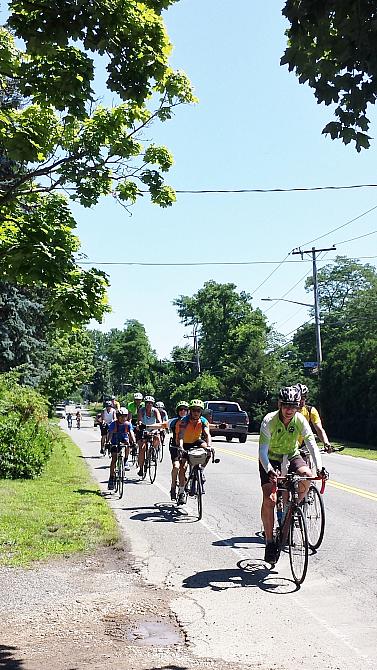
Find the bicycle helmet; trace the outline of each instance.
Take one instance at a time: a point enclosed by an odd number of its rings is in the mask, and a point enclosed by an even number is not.
[[[154,404],[155,402],[155,400],[153,396],[147,396],[149,395],[145,396],[144,400],[146,403],[150,402]]]
[[[143,399],[143,395],[141,393],[137,392],[135,394],[134,392],[133,398],[134,396],[134,400],[141,400]]]
[[[107,401],[106,401],[105,405],[108,407],[112,405],[111,401],[109,400]]]
[[[279,395],[279,399],[282,403],[286,405],[290,405],[294,407],[299,407],[301,395],[299,389],[295,386],[290,386],[288,387],[284,387],[280,390]]]
[[[188,410],[189,408],[189,403],[188,403],[185,401],[181,401],[176,404],[176,411],[178,412],[179,410],[183,408]]]
[[[159,409],[164,409],[164,407],[165,407],[163,402],[162,401],[158,401],[155,406]]]
[[[192,399],[189,404],[189,408],[197,408],[204,409],[204,403],[199,399]]]
[[[125,415],[128,416],[128,409],[124,407],[120,407],[119,411],[118,409],[117,412],[117,416]]]
[[[307,386],[303,384],[299,383],[297,385],[296,383],[296,388],[298,388],[302,397],[307,397],[309,393],[309,390]]]

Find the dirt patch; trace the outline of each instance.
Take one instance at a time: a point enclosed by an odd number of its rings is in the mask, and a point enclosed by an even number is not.
[[[215,668],[219,670],[233,670],[233,666],[206,659],[196,659],[186,642],[184,632],[179,626],[168,605],[173,593],[143,583],[138,569],[125,546],[98,550],[94,555],[67,558],[41,564],[29,570],[0,568],[0,614],[1,620],[0,667],[6,670],[97,670],[111,670],[115,667],[120,670],[189,670],[193,668]]]

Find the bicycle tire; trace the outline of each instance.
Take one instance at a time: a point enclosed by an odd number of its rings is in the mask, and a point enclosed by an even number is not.
[[[149,469],[150,449],[148,445],[147,444],[145,451],[144,463],[142,469],[142,480],[145,480],[147,473]]]
[[[123,495],[124,485],[124,461],[122,453],[118,455],[116,466],[116,470],[117,490],[119,498],[120,499],[121,499]]]
[[[148,466],[149,476],[151,484],[153,484],[156,478],[157,470],[157,463],[158,463],[156,450],[152,447],[152,448],[149,455],[149,459]]]
[[[310,549],[315,550],[319,548],[323,540],[325,528],[325,510],[322,497],[316,486],[312,484],[310,487],[305,499],[303,506],[308,536],[308,542]]]
[[[164,436],[162,437],[161,438],[160,443],[159,458],[159,462],[161,463],[163,459],[164,449],[165,436]]]
[[[202,472],[200,468],[197,468],[195,472],[194,483],[196,487],[197,508],[198,512],[198,522],[202,519],[203,508],[202,497],[203,493]]]
[[[293,578],[297,585],[301,585],[304,581],[306,576],[308,564],[309,548],[305,518],[301,508],[297,507],[293,512],[290,524],[289,535],[289,551],[290,565]]]
[[[135,445],[131,447],[131,464],[134,465],[135,465],[137,461],[138,454],[137,445],[136,447]]]

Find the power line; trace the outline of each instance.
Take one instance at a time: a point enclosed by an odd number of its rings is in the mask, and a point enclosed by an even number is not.
[[[301,192],[306,192],[330,190],[345,190],[365,188],[373,188],[377,187],[377,184],[357,184],[353,185],[347,185],[333,186],[333,185],[309,187],[299,187],[285,188],[281,187],[271,188],[236,189],[174,189],[176,193],[181,194],[231,194],[254,193],[278,193]],[[148,193],[145,189],[143,192]]]
[[[374,231],[346,240],[340,242],[334,243],[337,245],[345,244],[345,243],[360,239],[377,233],[377,230],[374,230]]]
[[[287,258],[289,257],[290,253],[288,253],[285,257],[277,266],[267,277],[265,280],[263,280],[251,294],[252,297],[268,280],[280,267],[283,263],[285,263]]]
[[[309,245],[310,244],[330,235],[331,233],[336,231],[349,225],[359,219],[365,216],[371,212],[377,209],[377,205],[362,213],[354,218],[339,226],[318,237],[306,242],[302,243],[300,247]]]

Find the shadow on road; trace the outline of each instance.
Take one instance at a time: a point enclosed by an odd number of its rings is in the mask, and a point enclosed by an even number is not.
[[[0,668],[3,670],[21,670],[25,667],[23,661],[19,659],[15,658],[14,652],[18,649],[15,647],[0,645]]]
[[[101,491],[97,490],[87,489],[77,489],[72,492],[77,493],[78,493],[81,495],[85,495],[90,494],[102,497],[102,495]]]
[[[198,520],[186,513],[180,512],[175,504],[167,502],[163,502],[161,503],[156,503],[152,506],[148,507],[122,508],[125,511],[136,511],[137,513],[130,516],[130,520],[143,521],[150,521],[160,523],[192,523]]]
[[[240,549],[246,548],[243,545],[256,543],[261,544],[265,544],[264,538],[257,534],[255,536],[247,537],[234,537],[215,541],[211,544],[214,546],[225,546]]]
[[[209,588],[213,591],[217,591],[221,592],[230,588],[251,587],[256,587],[268,592],[280,595],[292,593],[299,589],[294,582],[286,578],[279,577],[276,571],[268,569],[263,561],[255,559],[247,559],[237,562],[237,568],[202,571],[188,577],[183,580],[183,587],[188,589],[203,588]]]

